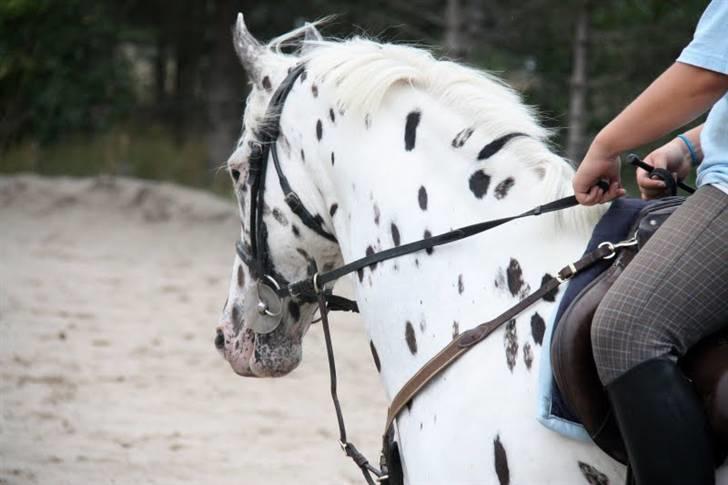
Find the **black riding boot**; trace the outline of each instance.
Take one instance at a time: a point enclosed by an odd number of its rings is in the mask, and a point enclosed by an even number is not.
[[[638,485],[713,485],[715,481],[712,444],[710,440],[707,418],[695,391],[674,362],[666,359],[652,359],[633,368],[607,385],[607,391],[623,437],[634,476]]]

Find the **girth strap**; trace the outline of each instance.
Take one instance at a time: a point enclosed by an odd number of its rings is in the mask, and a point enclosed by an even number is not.
[[[547,294],[555,290],[562,283],[569,279],[579,272],[600,260],[612,257],[618,245],[605,245],[600,246],[577,261],[561,269],[556,276],[548,280],[537,290],[492,320],[483,323],[461,334],[433,357],[410,378],[395,396],[389,408],[385,429],[385,435],[389,430],[394,420],[411,399],[425,386],[471,348],[480,342],[505,323],[512,319]]]

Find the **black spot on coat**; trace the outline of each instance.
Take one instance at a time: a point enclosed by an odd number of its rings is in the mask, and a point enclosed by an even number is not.
[[[305,163],[306,157],[305,158],[305,153],[303,149],[301,149],[300,152],[301,158],[303,163]]]
[[[272,87],[270,79],[268,76],[264,76],[262,80],[262,85],[265,90],[270,91]]]
[[[234,305],[231,312],[231,317],[233,325],[233,332],[236,337],[238,335],[242,327],[242,319],[238,307]]]
[[[461,148],[474,132],[473,128],[465,128],[456,135],[452,142],[452,148]]]
[[[462,295],[464,291],[464,287],[463,276],[462,274],[459,274],[458,279],[458,293]]]
[[[392,223],[390,227],[393,241],[395,247],[399,246],[401,241],[400,237],[400,233],[396,224]]]
[[[608,477],[603,473],[599,472],[596,468],[583,462],[579,461],[578,464],[581,471],[587,481],[591,485],[608,485],[609,483]]]
[[[420,207],[423,211],[427,210],[428,202],[428,197],[427,192],[424,186],[421,186],[418,191],[418,202]]]
[[[416,131],[418,126],[420,122],[421,114],[419,111],[413,111],[408,114],[406,118],[405,132],[404,136],[405,144],[405,150],[410,151],[414,149],[416,140]]]
[[[500,436],[498,434],[494,441],[494,463],[496,472],[500,485],[510,485],[510,475],[506,451],[500,440]]]
[[[492,156],[500,150],[509,141],[514,138],[527,135],[521,133],[512,133],[500,137],[494,140],[488,144],[482,149],[478,155],[478,160],[483,160],[488,158]]]
[[[292,224],[292,231],[295,237],[300,237],[300,231],[298,227],[294,224]]]
[[[514,296],[518,295],[524,285],[522,270],[520,265],[516,259],[512,258],[511,257],[509,265],[506,272],[509,291]]]
[[[377,204],[375,204],[373,205],[374,217],[374,221],[376,225],[379,225],[380,221],[380,217],[381,213],[379,208]]]
[[[542,317],[536,312],[531,318],[531,327],[533,339],[536,344],[541,345],[543,344],[543,339],[545,332],[545,323]]]
[[[332,218],[335,214],[338,208],[338,204],[336,203],[335,203],[331,205],[329,212],[329,213]]]
[[[290,315],[294,322],[298,321],[300,317],[300,308],[299,304],[292,300],[289,300],[288,307],[288,311]]]
[[[333,108],[330,108],[329,112],[329,116],[332,123],[335,122],[335,114]]]
[[[411,322],[407,320],[405,330],[405,337],[407,345],[413,356],[417,353],[417,344],[414,329]]]
[[[516,360],[519,347],[517,339],[516,319],[511,319],[506,325],[504,336],[506,359],[508,368],[512,372],[516,364]]]
[[[530,371],[534,358],[534,357],[531,345],[528,341],[527,343],[524,344],[523,348],[524,362],[528,370],[529,368]]]
[[[273,216],[276,221],[280,224],[284,226],[288,226],[288,221],[285,215],[277,208],[273,208],[272,213]]]
[[[476,198],[481,199],[486,195],[490,182],[490,176],[483,171],[479,170],[472,174],[469,180],[469,187],[471,191],[472,191]]]
[[[558,294],[559,288],[557,287],[551,291],[547,293],[542,297],[544,301],[554,302],[557,294]],[[553,278],[550,274],[546,273],[542,278],[541,283],[542,286]]]
[[[244,277],[244,273],[242,267],[242,265],[239,265],[237,269],[237,283],[239,287],[243,287],[245,278]]]
[[[495,198],[501,200],[499,199],[503,199],[514,185],[515,181],[513,177],[508,177],[502,181],[496,186],[495,191]]]
[[[426,239],[428,239],[432,237],[432,235],[430,231],[429,230],[425,230],[423,234],[423,238]],[[433,254],[434,250],[433,246],[425,249],[426,253],[429,255]]]
[[[316,84],[312,84],[311,89],[313,96],[316,97],[318,96],[318,88]]]
[[[370,343],[370,349],[374,362],[376,368],[378,372],[381,372],[381,366],[379,357],[376,349],[372,341],[370,339],[369,345]]]
[[[452,338],[455,339],[459,334],[459,322],[455,321],[453,321],[452,328]]]
[[[370,244],[366,249],[366,255],[367,257],[371,256],[375,254],[375,252],[372,246]],[[376,267],[378,263],[376,262],[369,265],[369,268],[373,271]]]
[[[331,152],[331,165],[334,166],[335,162],[335,156],[334,152]]]
[[[300,78],[301,82],[305,81],[307,77],[307,71],[305,70],[301,73]]]
[[[323,129],[321,120],[319,119],[316,124],[316,135],[318,140],[320,141],[322,138],[322,131]]]

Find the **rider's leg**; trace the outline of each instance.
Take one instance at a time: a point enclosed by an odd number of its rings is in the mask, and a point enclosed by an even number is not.
[[[637,255],[607,294],[595,315],[591,334],[595,359],[601,380],[606,385],[638,485],[709,484],[714,483],[713,456],[705,413],[695,391],[675,363],[694,343],[728,324],[728,195],[711,185],[701,188],[670,217]]]

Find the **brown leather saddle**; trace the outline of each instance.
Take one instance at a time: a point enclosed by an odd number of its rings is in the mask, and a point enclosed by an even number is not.
[[[605,391],[598,377],[593,357],[590,334],[593,315],[602,298],[637,252],[637,247],[624,248],[611,266],[583,288],[563,313],[554,332],[551,347],[551,354],[554,378],[563,398],[598,446],[615,459],[626,464],[627,458],[625,448]],[[685,374],[694,384],[703,401],[711,426],[718,463],[722,462],[728,455],[728,328],[706,338],[690,350],[679,362]],[[672,210],[638,221],[635,230],[641,247]]]

